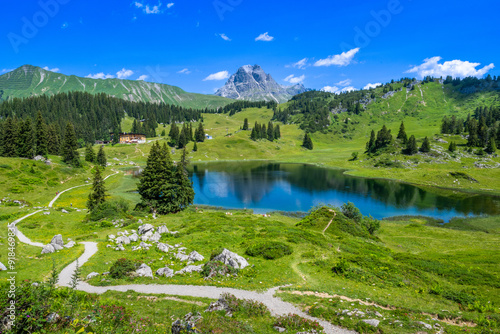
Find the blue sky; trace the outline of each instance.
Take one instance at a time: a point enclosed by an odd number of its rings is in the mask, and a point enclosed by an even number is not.
[[[259,64],[281,84],[302,83],[309,88],[337,91],[362,88],[369,84],[383,83],[406,76],[419,77],[425,74],[462,76],[500,75],[500,47],[499,2],[491,0],[464,1],[394,0],[348,1],[312,0],[307,2],[274,0],[167,0],[114,1],[78,0],[24,0],[4,3],[0,17],[0,74],[24,64],[30,64],[77,76],[115,77],[164,83],[179,86],[187,91],[211,94],[225,83],[227,77],[244,64]]]

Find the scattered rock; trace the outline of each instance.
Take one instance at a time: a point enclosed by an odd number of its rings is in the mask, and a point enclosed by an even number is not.
[[[50,244],[54,245],[58,245],[62,247],[64,245],[62,235],[60,234],[56,235],[52,238],[52,239],[50,243]]]
[[[166,253],[171,249],[173,249],[173,247],[167,244],[162,243],[158,243],[157,246],[157,248],[161,251]]]
[[[56,252],[55,251],[55,249],[53,245],[52,244],[48,244],[48,245],[43,246],[41,254],[52,253]]]
[[[172,325],[171,332],[172,334],[191,333],[200,333],[196,328],[197,323],[202,319],[201,313],[197,313],[197,315],[193,315],[192,313],[188,313],[184,318],[184,320],[179,319],[175,321]]]
[[[57,244],[51,244],[55,250],[56,251],[62,250],[63,248],[64,247]]]
[[[63,213],[69,213],[67,210],[63,209],[60,211]]]
[[[135,272],[136,276],[143,277],[148,277],[153,278],[153,274],[151,269],[149,266],[145,264],[141,264],[141,265]]]
[[[130,241],[129,237],[125,236],[121,236],[117,238],[116,237],[115,242],[118,244],[123,244],[127,245],[130,244],[131,240]]]
[[[189,254],[188,259],[190,261],[196,262],[199,261],[203,261],[205,259],[202,255],[195,251],[194,251]]]
[[[369,325],[373,326],[374,327],[378,327],[378,326],[380,322],[379,320],[373,319],[366,319],[362,320],[362,321]]]
[[[163,225],[159,227],[157,232],[160,234],[162,234],[169,233],[169,232],[168,228],[164,225]]]
[[[174,270],[171,269],[167,267],[163,268],[161,268],[156,271],[156,275],[158,276],[173,277],[174,275]]]
[[[149,250],[149,247],[153,246],[149,244],[144,243],[146,242],[141,242],[139,246],[142,248],[145,248],[143,249]]]
[[[138,235],[135,233],[133,233],[129,238],[129,239],[131,242],[135,242],[138,241]]]
[[[42,214],[46,215],[50,215],[50,211],[46,211]]]
[[[88,274],[86,278],[88,280],[92,278],[100,275],[100,274],[96,272],[91,272],[93,273]]]
[[[176,272],[175,275],[188,273],[197,272],[201,272],[203,266],[201,265],[198,266],[190,265],[184,268],[179,271]]]
[[[220,254],[213,258],[214,261],[220,261],[224,263],[229,266],[233,267],[237,269],[242,269],[248,266],[249,265],[248,261],[244,258],[235,253],[232,252],[226,249],[224,249],[221,254]]]
[[[154,226],[150,224],[144,224],[146,225],[139,226],[138,230],[138,234],[141,235],[142,235],[150,231],[151,231],[151,235],[152,234],[154,230]]]
[[[116,237],[117,236],[110,234],[112,235],[108,235],[108,237],[110,240],[114,240]]]
[[[71,248],[75,246],[77,244],[73,241],[68,242],[66,245],[63,246],[66,248]]]
[[[38,155],[34,157],[33,160],[38,161],[46,160],[45,159],[45,157],[41,156],[42,155]]]
[[[160,234],[157,232],[155,232],[149,239],[150,242],[158,242],[161,238],[161,234]]]
[[[378,312],[375,312],[375,315],[378,317],[383,317],[383,315]]]
[[[184,252],[183,251],[179,251],[175,256],[179,261],[183,262],[188,261],[189,257],[188,255],[184,254]]]
[[[0,261],[0,270],[3,271],[7,271],[7,270],[6,266],[2,263]]]
[[[431,325],[421,321],[420,321],[416,322],[416,323],[424,327],[429,330],[431,330],[434,328]]]
[[[117,245],[117,247],[113,248],[117,251],[125,251],[125,249],[123,245],[122,244],[118,244],[120,245]]]
[[[277,332],[281,333],[286,331],[286,328],[281,327],[277,326],[274,326],[274,328]]]

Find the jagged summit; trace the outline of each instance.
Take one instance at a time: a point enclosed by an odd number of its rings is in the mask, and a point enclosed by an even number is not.
[[[284,86],[277,83],[270,74],[266,74],[262,68],[258,65],[246,65],[239,68],[236,73],[231,76],[224,87],[220,88],[215,94],[216,95],[233,99],[256,101],[275,101],[279,103],[285,102],[295,95],[308,91],[301,83],[293,86]]]

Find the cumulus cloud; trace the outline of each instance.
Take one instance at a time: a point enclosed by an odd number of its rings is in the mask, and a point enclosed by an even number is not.
[[[262,41],[269,42],[274,40],[274,37],[269,35],[269,34],[270,33],[266,32],[260,35],[256,38],[255,37],[255,41]]]
[[[335,86],[326,86],[321,89],[321,90],[325,92],[331,92],[329,93],[339,94],[339,93],[355,91],[356,90],[355,88],[351,86],[345,87],[341,89],[339,87]]]
[[[87,75],[86,78],[97,79],[109,79],[114,78],[114,76],[110,74],[104,74],[102,71],[101,73],[91,74]]]
[[[231,40],[226,34],[222,33],[223,34],[217,34],[215,35],[219,36],[226,41],[231,41]]]
[[[64,22],[61,26],[61,29],[65,29],[69,27],[69,23],[68,22]]]
[[[352,80],[351,79],[347,79],[342,81],[341,81],[337,83],[334,84],[337,85],[338,85],[343,87],[348,86],[352,84]]]
[[[228,78],[229,78],[229,72],[227,71],[222,71],[210,75],[203,80],[204,81],[211,81],[224,80]]]
[[[44,70],[54,72],[58,72],[61,70],[58,68],[53,68],[51,69],[47,66],[43,67]]]
[[[360,48],[356,48],[345,52],[344,52],[339,55],[332,55],[325,59],[321,59],[317,61],[317,62],[313,65],[317,67],[324,66],[330,66],[334,65],[340,67],[350,65],[355,55],[359,52]]]
[[[416,73],[423,78],[424,76],[443,77],[450,76],[463,78],[468,76],[481,77],[485,75],[485,74],[496,66],[492,63],[480,69],[475,69],[482,64],[478,63],[472,63],[468,61],[454,60],[445,62],[441,64],[439,62],[443,59],[438,56],[436,57],[428,58],[424,60],[423,64],[413,67],[405,73]]]
[[[118,79],[125,79],[133,75],[134,73],[132,70],[128,70],[124,68],[123,69],[117,72],[116,74]]]
[[[2,71],[0,72],[4,73],[13,71],[13,69],[2,69]]]
[[[297,84],[303,82],[305,79],[305,75],[303,75],[299,77],[295,77],[294,75],[290,75],[283,80],[292,84]]]
[[[308,58],[303,58],[305,59],[300,60],[297,62],[290,65],[285,66],[288,67],[292,67],[300,69],[304,69],[306,68],[308,64],[307,65]]]
[[[382,85],[382,83],[369,83],[362,89],[366,90],[370,90],[369,89],[378,87]]]
[[[161,9],[162,5],[163,4],[159,1],[157,5],[151,5],[136,1],[133,4],[135,7],[140,9],[146,14],[158,14],[163,13],[163,10]],[[169,3],[165,6],[169,9],[175,5],[175,3]]]
[[[143,81],[145,80],[150,76],[146,75],[140,75],[142,76],[138,76],[140,77],[135,80],[139,81]]]
[[[191,73],[191,72],[188,68],[184,68],[183,70],[176,72],[180,74],[185,74],[187,75]]]

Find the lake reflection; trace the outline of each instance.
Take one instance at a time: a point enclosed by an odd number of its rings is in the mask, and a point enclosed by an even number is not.
[[[339,206],[348,201],[355,203],[364,215],[371,215],[377,219],[397,215],[426,215],[447,220],[455,216],[491,214],[500,214],[500,197],[439,190],[426,191],[418,187],[394,181],[361,178],[344,175],[342,171],[301,164],[254,162],[222,162],[191,165],[190,176],[193,181],[195,193],[195,204],[201,204],[231,208],[248,208],[260,213],[276,210],[289,211],[307,211],[313,206],[323,203]]]

